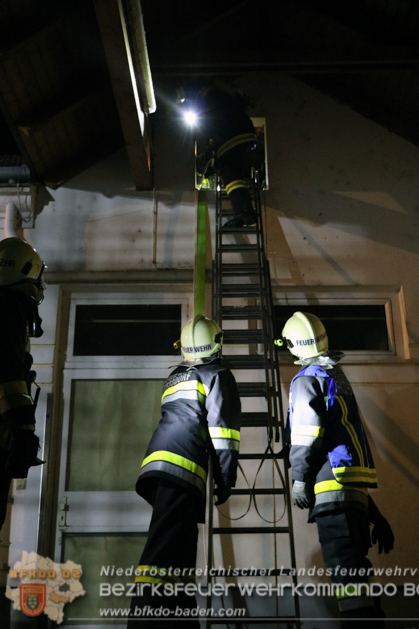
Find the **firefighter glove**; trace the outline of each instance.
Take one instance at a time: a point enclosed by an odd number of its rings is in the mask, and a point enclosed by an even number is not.
[[[292,494],[293,500],[295,505],[301,509],[309,508],[314,506],[314,489],[312,485],[306,482],[300,481],[294,481],[292,490]]]
[[[6,472],[13,478],[26,478],[30,467],[42,464],[45,462],[40,460],[37,455],[40,448],[39,439],[32,430],[22,429],[16,429],[11,431],[10,445],[6,465]]]
[[[371,535],[372,544],[378,543],[378,550],[379,554],[382,554],[383,550],[386,555],[393,549],[394,545],[394,535],[390,526],[390,525],[384,516],[381,516],[374,524]]]
[[[231,488],[223,484],[224,485],[217,486],[214,491],[214,493],[217,499],[216,498],[215,505],[217,506],[223,504],[227,501],[231,494]]]

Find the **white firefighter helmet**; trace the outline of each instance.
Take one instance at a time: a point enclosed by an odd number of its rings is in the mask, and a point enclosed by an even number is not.
[[[328,350],[328,339],[326,331],[323,324],[318,317],[310,313],[305,313],[297,311],[287,321],[282,331],[282,338],[286,343],[289,350],[293,355],[303,359],[313,358],[325,354]]]
[[[42,300],[45,286],[42,276],[45,266],[39,254],[28,242],[16,237],[10,237],[0,241],[0,286],[13,286],[25,292],[39,304]]]
[[[210,357],[218,353],[221,349],[223,332],[217,323],[212,319],[198,314],[194,319],[189,320],[182,330],[181,335],[181,349],[183,356],[186,360],[193,360]]]

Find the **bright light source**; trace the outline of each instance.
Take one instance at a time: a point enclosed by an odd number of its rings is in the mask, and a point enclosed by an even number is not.
[[[196,121],[197,121],[197,117],[196,113],[191,110],[184,112],[184,118],[187,124],[191,126],[195,125]]]

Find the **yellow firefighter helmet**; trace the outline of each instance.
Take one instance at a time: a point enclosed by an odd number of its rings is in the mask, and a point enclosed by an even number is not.
[[[323,324],[318,317],[310,313],[305,313],[297,311],[287,321],[282,331],[282,339],[285,341],[290,352],[297,357],[305,359],[312,358],[325,354],[328,350],[328,339],[326,331]]]
[[[45,286],[42,276],[45,266],[39,254],[28,242],[16,237],[10,237],[0,241],[0,286],[18,286],[39,304],[42,300]]]
[[[192,360],[210,357],[216,354],[221,350],[223,333],[218,324],[212,319],[198,314],[194,319],[189,320],[182,330],[181,335],[181,349],[183,356],[186,360]]]

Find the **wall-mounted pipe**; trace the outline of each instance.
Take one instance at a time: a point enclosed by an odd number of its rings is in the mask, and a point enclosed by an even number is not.
[[[6,204],[5,213],[4,228],[5,238],[14,237],[19,237],[17,230],[20,224],[21,220],[20,212],[14,203],[10,202]]]
[[[29,168],[25,165],[21,165],[19,166],[12,166],[0,167],[0,183],[9,185],[13,185],[30,182],[30,173]]]

